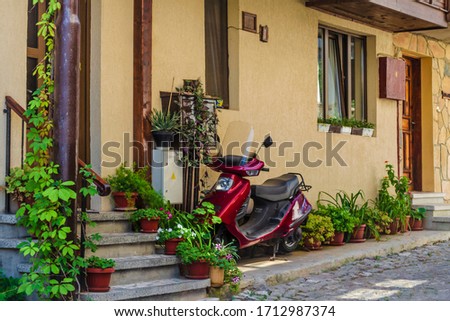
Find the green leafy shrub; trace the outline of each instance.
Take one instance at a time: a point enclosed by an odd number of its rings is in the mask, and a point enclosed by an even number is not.
[[[91,268],[97,268],[104,269],[111,268],[115,267],[115,261],[112,259],[103,258],[96,256],[92,256],[85,259],[86,263],[86,267]]]
[[[0,270],[0,301],[22,301],[26,298],[25,297],[24,293],[18,293],[18,289],[20,284],[20,279],[11,277],[6,277],[3,272],[4,271]]]

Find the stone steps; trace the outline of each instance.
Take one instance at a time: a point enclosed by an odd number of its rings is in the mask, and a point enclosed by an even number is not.
[[[444,204],[444,198],[445,194],[444,193],[424,192],[412,192],[411,195],[412,204],[413,206],[430,204]]]
[[[98,249],[95,253],[96,256],[105,257],[117,258],[121,257],[138,256],[154,254],[155,252],[156,233],[138,233],[130,232],[128,233],[101,233],[102,239],[95,243],[98,245]],[[91,254],[88,250],[88,255],[92,255]]]
[[[87,225],[87,229],[86,234],[101,233],[124,233],[132,231],[132,225],[129,219],[130,213],[128,212],[88,212],[88,216],[91,221],[95,224],[95,228]],[[81,233],[81,228],[79,224],[78,231],[78,235],[82,234]]]
[[[113,258],[116,262],[116,272],[112,274],[111,291],[106,293],[84,293],[80,296],[82,300],[200,300],[207,296],[206,288],[210,286],[210,280],[189,280],[180,276],[179,265],[179,258],[162,254],[162,250],[156,243],[156,233],[142,233],[132,232],[128,213],[118,212],[91,213],[89,217],[97,226],[87,228],[87,234],[100,233],[103,239],[96,241],[99,249],[94,253],[87,252],[87,256],[95,255],[100,257]],[[0,214],[0,265],[7,274],[17,277],[22,273],[28,272],[31,266],[19,252],[16,246],[26,239],[26,231],[16,225],[17,221],[14,215]]]
[[[21,242],[25,241],[28,236],[25,228],[17,226],[17,220],[14,214],[0,214],[0,267],[7,276],[19,277],[20,275],[17,269],[17,265],[27,262],[27,261],[19,251],[17,247]]]
[[[414,192],[411,194],[412,200],[412,207],[415,208],[421,207],[426,209],[426,215],[424,221],[424,229],[433,230],[450,231],[450,204],[445,204],[444,199],[445,193],[418,192]]]
[[[165,279],[122,285],[111,286],[110,292],[99,293],[87,292],[81,294],[81,300],[90,301],[110,301],[133,300],[143,300],[160,301],[165,300],[176,301],[180,300],[185,301],[198,300],[203,299],[206,295],[205,289],[210,286],[210,280],[191,280],[183,278],[172,278],[168,279]]]

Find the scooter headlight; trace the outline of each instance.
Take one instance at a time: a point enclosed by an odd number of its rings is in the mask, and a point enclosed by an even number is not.
[[[248,176],[255,176],[259,175],[259,170],[247,170],[246,172]]]
[[[232,186],[234,182],[233,179],[226,177],[220,177],[217,182],[215,186],[215,190],[220,191],[228,191]]]

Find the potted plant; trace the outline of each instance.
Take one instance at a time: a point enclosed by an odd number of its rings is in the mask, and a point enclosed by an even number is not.
[[[335,233],[334,239],[329,243],[332,245],[345,245],[344,238],[346,233],[350,236],[354,233],[354,229],[358,223],[358,212],[361,208],[358,204],[358,199],[364,197],[361,190],[354,194],[348,194],[344,191],[340,191],[334,196],[321,190],[317,203],[318,210],[315,212],[320,215],[329,216],[331,219]]]
[[[327,216],[323,216],[311,213],[308,217],[306,225],[302,227],[302,240],[299,242],[306,248],[312,250],[317,250],[322,248],[321,245],[322,243],[330,241],[334,236],[334,230],[331,218]]]
[[[372,137],[374,132],[375,126],[375,124],[366,121],[361,124],[361,125],[363,129],[362,134],[362,136],[371,137]]]
[[[412,231],[419,231],[423,230],[423,221],[426,215],[426,209],[424,208],[416,208],[418,209],[414,209],[411,213],[410,224]]]
[[[165,211],[165,215],[159,222],[159,226],[156,238],[158,242],[164,246],[164,253],[167,255],[176,255],[176,249],[180,242],[184,241],[187,236],[192,236],[193,232],[189,227],[189,219],[186,217],[188,214],[184,212],[171,209]]]
[[[411,200],[409,192],[409,186],[410,182],[407,177],[403,176],[399,177],[396,175],[392,164],[389,164],[386,160],[385,164],[386,176],[381,179],[381,187],[378,192],[376,203],[379,209],[388,213],[392,219],[392,223],[386,233],[396,234],[402,225],[405,232],[408,227],[409,221],[408,215],[409,217],[411,213]],[[393,196],[389,191],[390,187],[394,189],[395,193]]]
[[[341,131],[342,123],[342,119],[337,118],[333,117],[332,117],[327,120],[330,124],[329,132],[336,133],[340,133]]]
[[[392,220],[387,213],[374,206],[375,207],[368,207],[366,210],[366,238],[375,238],[378,242],[380,239],[380,234],[386,231],[389,227],[392,222]]]
[[[219,217],[215,216],[214,205],[208,202],[204,202],[192,212],[180,217],[185,219],[186,224],[193,233],[185,235],[185,240],[179,244],[176,250],[176,254],[181,258],[182,263],[185,267],[186,277],[191,278],[209,278],[209,266],[213,259],[215,253],[212,238],[215,224],[221,224],[221,220]]]
[[[341,121],[341,129],[340,133],[345,134],[346,134],[350,135],[352,131],[352,120],[345,118],[344,117]]]
[[[157,147],[170,147],[170,144],[174,141],[174,137],[177,132],[178,134],[181,124],[181,118],[179,112],[170,112],[170,110],[165,112],[158,110],[153,110],[151,114],[147,115],[146,119],[148,120],[151,126],[152,130],[152,134],[155,143]]]
[[[225,282],[225,274],[227,274],[231,271],[237,268],[237,260],[239,257],[237,253],[237,248],[232,241],[232,243],[223,244],[223,243],[216,243],[214,246],[214,252],[210,262],[210,271],[211,287],[218,287],[222,286]]]
[[[318,131],[321,132],[329,132],[330,128],[330,124],[328,120],[323,118],[321,118],[319,117],[317,121],[318,125]]]
[[[205,279],[209,278],[210,264],[214,258],[214,249],[207,243],[200,243],[192,242],[189,240],[184,240],[177,246],[176,251],[177,256],[179,256],[183,265],[184,265],[185,277],[192,279]]]
[[[111,185],[112,195],[114,199],[115,205],[115,210],[122,211],[127,211],[136,210],[135,205],[138,194],[138,188],[137,186],[140,180],[140,179],[134,172],[132,168],[125,167],[125,164],[121,164],[121,165],[116,171],[114,175],[109,175],[107,178],[108,183]]]
[[[166,216],[166,212],[163,207],[158,209],[156,208],[149,208],[145,209],[139,209],[130,215],[130,219],[134,226],[139,226],[140,228],[139,230],[144,233],[156,233],[158,229],[159,225],[159,221]]]
[[[101,258],[97,256],[92,256],[85,259],[86,264],[86,268],[87,278],[86,277],[88,291],[93,292],[108,292],[110,289],[110,282],[112,273],[115,272],[114,265],[115,267],[115,262],[113,259]]]

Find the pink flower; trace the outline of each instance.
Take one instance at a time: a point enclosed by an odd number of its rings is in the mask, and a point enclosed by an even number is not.
[[[216,250],[220,250],[219,251],[222,249],[222,245],[218,243],[216,244],[215,245]]]
[[[173,215],[172,217],[172,214],[169,213],[168,215],[168,219],[172,219]]]
[[[226,259],[229,261],[233,258],[232,254],[229,253],[226,255]]]
[[[235,284],[240,282],[240,278],[237,276],[235,277],[233,277],[232,282]]]

